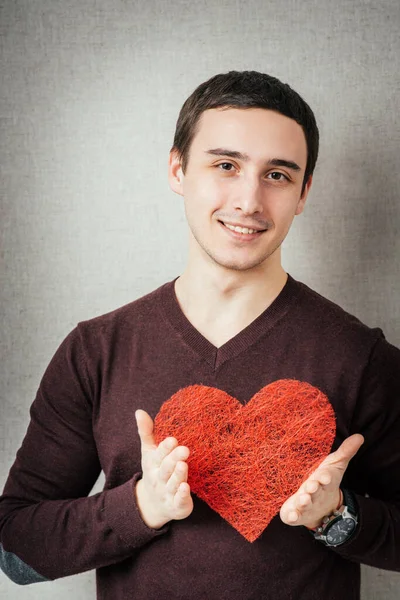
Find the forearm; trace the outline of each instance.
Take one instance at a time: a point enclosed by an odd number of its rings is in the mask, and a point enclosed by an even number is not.
[[[356,495],[359,511],[359,522],[357,530],[353,538],[341,546],[337,546],[334,550],[342,556],[350,560],[378,568],[396,571],[400,571],[400,508],[398,504],[386,502],[372,498]]]
[[[54,579],[109,565],[124,560],[153,538],[165,534],[166,528],[154,530],[146,526],[141,517],[135,501],[134,488],[137,477],[118,487],[90,497],[71,500],[48,500],[29,505],[26,500],[19,500],[6,494],[0,500],[0,542],[3,548],[0,558],[1,567],[7,575],[18,583],[24,584],[46,579]]]

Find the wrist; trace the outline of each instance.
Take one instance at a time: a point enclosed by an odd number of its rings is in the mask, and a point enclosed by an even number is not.
[[[343,504],[343,493],[341,489],[339,487],[338,492],[339,498],[335,505],[333,506],[331,510],[327,511],[327,515],[322,515],[320,519],[311,525],[306,525],[307,529],[313,531],[322,525],[323,521],[325,517],[330,515],[339,510]]]
[[[163,527],[168,521],[161,519],[159,515],[155,514],[151,507],[151,502],[149,502],[145,489],[143,479],[139,479],[136,484],[135,489],[136,504],[141,517],[143,521],[149,528],[154,529],[159,529]]]
[[[324,518],[321,525],[311,532],[315,539],[327,546],[336,547],[348,542],[356,532],[358,524],[358,507],[355,495],[350,491],[345,489],[343,492],[343,502],[339,509]]]

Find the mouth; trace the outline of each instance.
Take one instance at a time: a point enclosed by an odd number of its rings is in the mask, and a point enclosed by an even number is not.
[[[244,238],[253,239],[259,236],[268,229],[253,228],[227,223],[222,221],[218,221],[224,229],[229,231],[237,237]]]

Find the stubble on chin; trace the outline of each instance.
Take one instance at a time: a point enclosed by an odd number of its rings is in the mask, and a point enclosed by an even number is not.
[[[190,236],[191,237],[190,244],[196,246],[196,252],[200,251],[203,256],[214,265],[216,265],[230,271],[243,272],[249,271],[258,267],[272,257],[281,246],[285,238],[276,241],[272,249],[266,249],[264,253],[251,258],[236,259],[232,259],[226,256],[226,249],[224,253],[225,257],[218,252],[218,247],[215,251],[208,246],[201,238],[198,234],[195,228],[190,225],[190,219],[187,220],[189,226]]]
[[[227,257],[218,256],[218,253],[212,251],[203,244],[200,243],[195,236],[194,236],[202,251],[212,263],[230,271],[243,272],[249,271],[258,267],[271,258],[280,247],[282,242],[277,243],[273,248],[264,254],[253,258],[254,259],[238,259],[234,260]]]

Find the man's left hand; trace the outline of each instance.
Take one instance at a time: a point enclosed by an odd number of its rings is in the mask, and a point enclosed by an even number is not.
[[[280,513],[281,520],[288,525],[303,525],[309,528],[316,528],[321,524],[324,517],[332,514],[339,506],[341,497],[340,486],[343,476],[351,459],[355,456],[364,441],[363,435],[355,434],[345,440],[338,449],[327,457],[301,486],[298,491],[287,500],[281,508]]]

